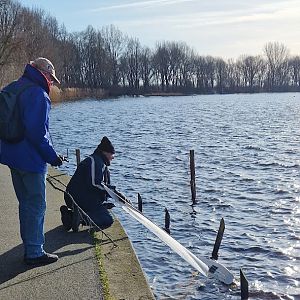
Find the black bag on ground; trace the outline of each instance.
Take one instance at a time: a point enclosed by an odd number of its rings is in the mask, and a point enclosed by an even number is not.
[[[20,88],[16,88],[16,80],[3,89],[0,93],[0,139],[10,143],[17,143],[21,141],[24,137],[24,126],[21,119],[20,110],[19,106],[18,99],[21,93],[28,88],[36,85],[32,84],[27,84]]]

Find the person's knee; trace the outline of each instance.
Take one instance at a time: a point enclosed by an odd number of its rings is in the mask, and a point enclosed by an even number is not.
[[[113,223],[114,221],[113,217],[109,214],[107,214],[101,221],[103,222],[101,222],[102,224],[101,228],[102,226],[102,230],[103,229],[110,227]]]
[[[105,229],[109,227],[113,224],[114,220],[112,215],[106,210],[102,210],[100,207],[100,210],[88,211],[86,211],[87,214],[92,221],[98,226],[102,229]]]

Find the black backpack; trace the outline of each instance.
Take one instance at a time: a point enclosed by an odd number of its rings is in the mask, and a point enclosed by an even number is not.
[[[16,88],[16,80],[0,91],[0,139],[10,143],[17,143],[21,141],[24,137],[24,133],[25,129],[21,118],[18,98],[23,91],[30,87],[34,86],[36,85],[32,83],[25,85],[20,88]]]

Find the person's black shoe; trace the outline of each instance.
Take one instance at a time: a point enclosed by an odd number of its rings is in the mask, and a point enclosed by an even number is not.
[[[60,207],[61,216],[61,220],[64,227],[68,232],[72,227],[72,211],[68,209],[69,208],[65,205],[64,205]]]
[[[79,211],[80,210],[76,207],[75,206],[73,211],[72,218],[72,225],[71,225],[73,232],[78,232],[80,223],[81,223],[81,219]]]
[[[87,218],[86,217],[82,217],[81,222],[80,220],[80,224],[84,226],[88,226],[89,224],[89,222]]]
[[[58,256],[54,254],[46,253],[44,255],[34,258],[26,258],[25,256],[24,260],[25,264],[35,266],[41,265],[45,265],[53,263],[57,261],[58,260]]]

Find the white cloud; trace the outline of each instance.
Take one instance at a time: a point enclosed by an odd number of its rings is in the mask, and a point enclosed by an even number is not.
[[[300,0],[282,1],[266,1],[263,3],[254,0],[246,5],[244,1],[240,1],[244,5],[239,5],[235,2],[231,0],[231,6],[221,9],[217,5],[218,0],[215,0],[215,10],[212,5],[203,9],[200,1],[189,6],[184,4],[176,6],[177,11],[171,6],[166,9],[161,9],[154,14],[152,10],[141,14],[131,14],[132,18],[124,20],[117,19],[114,23],[123,31],[140,39],[142,43],[154,47],[155,41],[164,40],[179,40],[184,41],[197,50],[201,54],[208,54],[226,57],[237,57],[241,54],[245,53],[250,54],[260,54],[265,43],[269,41],[277,41],[282,42],[288,46],[294,54],[300,52],[298,40],[300,35]]]
[[[97,12],[111,10],[117,10],[129,8],[143,8],[156,7],[168,5],[172,5],[187,2],[193,2],[196,0],[152,0],[150,1],[143,1],[133,2],[121,4],[107,6],[103,6],[98,8],[91,9],[90,11],[93,12]]]
[[[165,26],[167,25],[176,27],[174,28],[191,29],[196,27],[218,25],[231,24],[263,21],[276,20],[274,19],[281,20],[287,18],[299,18],[300,14],[300,1],[287,1],[274,4],[263,4],[246,10],[238,9],[230,11],[224,11],[196,12],[184,13],[177,15],[165,15],[162,19],[161,15],[154,17],[152,16],[137,18],[133,20],[117,21],[115,22],[120,26],[132,27],[139,26]]]

